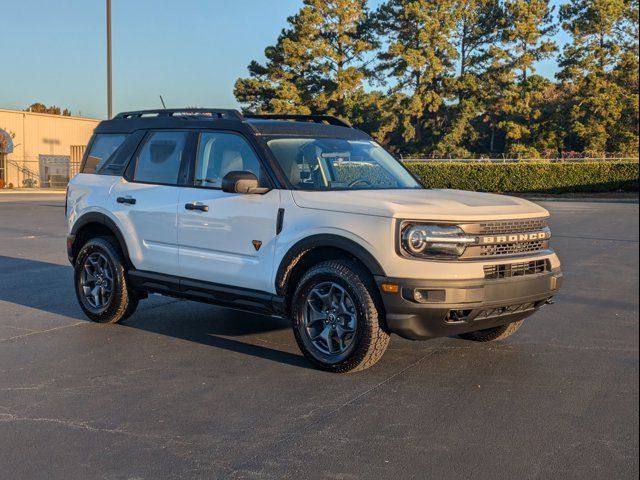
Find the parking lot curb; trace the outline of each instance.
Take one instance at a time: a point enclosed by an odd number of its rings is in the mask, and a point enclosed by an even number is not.
[[[58,194],[62,195],[66,194],[66,189],[0,189],[0,195],[21,194],[46,195]]]

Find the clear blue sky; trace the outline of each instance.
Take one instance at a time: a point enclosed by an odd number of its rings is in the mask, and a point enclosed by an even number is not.
[[[247,74],[246,66],[253,59],[263,59],[264,48],[275,41],[287,18],[300,8],[303,0],[112,0],[114,111],[160,107],[158,94],[162,94],[168,107],[198,106],[237,107],[232,92],[235,79]],[[0,108],[23,109],[35,101],[71,109],[73,114],[101,118],[106,116],[106,81],[105,0],[0,0],[2,23],[0,30],[0,44],[3,48],[0,76]],[[540,73],[551,77],[556,69],[555,62],[551,61],[538,66]]]

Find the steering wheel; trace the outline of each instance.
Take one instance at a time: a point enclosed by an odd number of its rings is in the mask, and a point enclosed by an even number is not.
[[[348,184],[348,188],[351,188],[359,184],[363,184],[365,186],[370,186],[372,185],[371,182],[363,178],[359,178],[354,180]]]

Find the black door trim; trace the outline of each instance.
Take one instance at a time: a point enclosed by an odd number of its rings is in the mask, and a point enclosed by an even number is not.
[[[266,292],[240,287],[214,283],[170,275],[132,269],[127,274],[134,289],[152,293],[156,293],[214,304],[225,307],[268,315],[283,316],[283,309],[284,301],[283,297]]]
[[[285,209],[283,208],[279,208],[278,210],[276,222],[276,235],[280,234],[283,228],[284,220]]]

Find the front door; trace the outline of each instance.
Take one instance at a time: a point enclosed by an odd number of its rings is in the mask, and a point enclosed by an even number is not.
[[[280,190],[272,190],[265,194],[234,194],[221,191],[221,180],[230,171],[252,171],[264,185],[267,180],[257,156],[246,140],[238,134],[219,132],[203,132],[199,138],[193,186],[181,188],[178,210],[178,232],[180,272],[183,277],[221,284],[263,291],[274,291],[271,279],[275,249],[276,221],[280,204]]]

